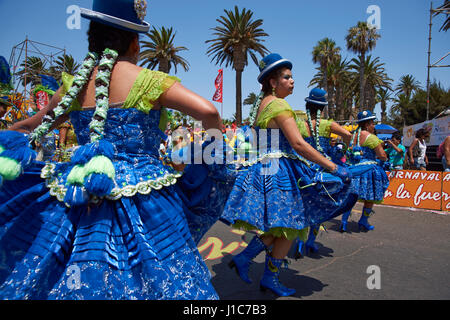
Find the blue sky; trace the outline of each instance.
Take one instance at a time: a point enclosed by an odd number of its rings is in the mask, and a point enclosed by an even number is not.
[[[224,13],[224,9],[231,10],[236,6],[252,10],[254,19],[263,19],[263,28],[270,36],[265,38],[264,45],[272,52],[276,52],[293,62],[293,73],[295,81],[294,93],[286,99],[294,109],[304,110],[304,100],[310,89],[308,85],[315,72],[316,65],[312,61],[311,51],[315,44],[324,37],[332,38],[341,49],[343,57],[350,59],[356,56],[346,50],[345,37],[349,28],[355,25],[359,21],[365,21],[371,17],[372,12],[367,13],[367,8],[373,4],[380,8],[381,37],[371,54],[385,63],[385,69],[395,85],[403,74],[412,74],[425,88],[427,73],[428,28],[430,0],[324,0],[320,1],[290,0],[281,1],[255,0],[174,0],[170,1],[149,0],[146,21],[157,27],[173,27],[176,32],[175,44],[190,49],[180,53],[190,64],[190,71],[186,72],[179,68],[177,75],[185,86],[210,100],[214,92],[214,80],[220,67],[215,65],[206,54],[208,46],[204,41],[213,38],[211,29],[217,25],[216,19]],[[70,15],[66,10],[71,4],[91,9],[92,0],[75,1],[67,0],[14,1],[10,0],[0,0],[0,55],[9,60],[14,46],[24,41],[26,37],[30,40],[65,49],[79,62],[83,59],[87,50],[86,32],[89,20],[81,19],[80,29],[68,29],[66,23]],[[431,63],[435,62],[450,51],[450,32],[438,31],[444,20],[444,16],[433,18]],[[235,72],[229,67],[224,69],[224,87],[223,118],[230,118],[235,111]],[[250,59],[242,78],[244,99],[250,92],[259,92],[260,87],[256,79],[259,73],[257,66]],[[450,68],[432,68],[431,73],[431,80],[436,79],[446,88],[450,88]],[[243,116],[248,116],[249,106],[243,106]],[[435,0],[432,7],[440,6],[444,0]],[[441,63],[449,64],[450,56]],[[49,53],[55,53],[57,49],[47,49]],[[220,103],[214,103],[220,112],[221,107]],[[380,118],[378,105],[375,110]]]

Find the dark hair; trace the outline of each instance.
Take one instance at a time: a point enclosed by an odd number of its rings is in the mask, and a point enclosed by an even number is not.
[[[426,133],[425,129],[421,128],[422,129],[417,130],[415,136],[416,138],[420,138],[426,135]]]
[[[325,105],[320,105],[307,101],[305,107],[306,109],[310,111],[311,117],[316,117],[317,111],[318,110],[323,111],[325,107]]]
[[[127,51],[131,43],[137,38],[139,39],[139,35],[136,33],[108,26],[91,20],[87,36],[88,34],[89,51],[94,52],[101,56],[104,49],[108,48],[114,50],[118,52],[119,56],[123,56]]]
[[[366,120],[359,123],[359,128],[360,126],[362,130],[366,130],[366,125],[370,123],[372,120],[372,122],[375,120],[371,119],[370,120]]]
[[[272,87],[269,80],[280,77],[284,68],[280,68],[272,71],[266,76],[262,83],[262,87],[261,91],[267,94],[272,92]]]
[[[395,131],[392,135],[392,138],[397,140],[401,141],[402,137],[402,135],[398,130],[396,133]]]

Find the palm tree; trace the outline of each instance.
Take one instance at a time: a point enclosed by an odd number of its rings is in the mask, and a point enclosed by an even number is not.
[[[158,65],[158,71],[169,73],[172,66],[175,68],[175,73],[177,73],[177,66],[181,65],[185,71],[189,71],[189,63],[185,59],[178,55],[179,51],[188,50],[186,47],[182,46],[176,47],[173,41],[176,34],[171,26],[169,29],[162,27],[158,30],[154,27],[146,35],[151,41],[141,41],[142,46],[145,50],[140,53],[139,60],[142,61],[141,66],[146,66],[150,69],[154,69]]]
[[[327,82],[326,86],[328,95],[328,116],[336,119],[342,117],[341,109],[343,104],[343,100],[344,94],[343,90],[346,85],[346,83],[350,81],[349,64],[346,59],[342,60],[341,56],[336,56],[333,60],[329,62],[326,69],[321,67],[316,68],[318,71],[310,82],[308,86],[320,86],[325,78],[326,76]]]
[[[334,40],[327,38],[323,38],[325,39],[320,40],[317,44],[313,49],[312,54],[314,63],[318,63],[324,72],[324,76],[323,83],[319,86],[327,91],[327,69],[329,64],[340,57],[340,47],[337,47]]]
[[[313,49],[312,54],[314,63],[319,63],[320,67],[323,71],[323,82],[319,86],[327,91],[328,95],[328,106],[326,109],[326,117],[333,113],[331,109],[333,109],[333,88],[330,88],[328,79],[329,75],[329,67],[335,60],[340,59],[340,47],[337,47],[335,41],[329,38],[321,39]]]
[[[59,82],[61,82],[62,72],[65,72],[71,75],[75,75],[80,66],[71,55],[63,55],[56,58],[55,65],[50,66],[47,71],[47,74],[51,76]]]
[[[331,89],[333,102],[335,106],[335,109],[330,111],[335,112],[330,115],[331,116],[338,120],[344,120],[346,95],[348,94],[348,91],[351,86],[351,77],[350,66],[349,62],[345,59],[343,60],[340,58],[334,62],[330,66],[330,82],[333,86],[334,92]]]
[[[421,88],[420,83],[411,75],[405,75],[400,78],[399,83],[395,88],[396,89],[398,95],[398,93],[402,93],[410,99],[413,92],[415,92]]]
[[[72,75],[75,75],[78,70],[80,66],[80,64],[76,62],[72,55],[62,55],[64,56],[59,56],[56,61],[56,66],[59,70],[61,74],[61,72],[65,72]],[[59,80],[58,77],[57,80]]]
[[[258,95],[253,92],[251,92],[243,102],[244,105],[252,105],[257,101],[258,97]]]
[[[375,28],[370,27],[367,22],[363,22],[359,21],[356,26],[350,28],[346,37],[347,49],[359,55],[360,65],[359,75],[360,97],[359,102],[360,112],[364,107],[364,93],[365,89],[364,74],[364,65],[365,57],[366,53],[372,50],[376,46],[376,42],[380,37]]]
[[[397,96],[394,100],[394,104],[391,109],[392,113],[397,114],[399,115],[402,122],[403,128],[406,124],[406,119],[408,112],[409,107],[410,109],[410,98],[406,95],[402,93]]]
[[[367,106],[373,113],[376,103],[376,97],[378,88],[382,88],[391,89],[391,85],[392,79],[388,77],[384,67],[385,64],[380,62],[379,56],[372,60],[371,54],[366,59],[364,70],[365,70],[364,76],[365,84],[365,100],[364,105]],[[355,63],[359,60],[354,59]]]
[[[216,64],[221,65],[225,62],[225,67],[231,65],[236,72],[236,117],[237,125],[242,124],[242,73],[245,67],[248,63],[247,56],[250,55],[255,64],[258,65],[258,61],[255,52],[263,56],[268,53],[267,49],[262,43],[262,37],[269,36],[261,28],[263,21],[262,19],[252,20],[253,12],[244,8],[240,13],[236,5],[233,11],[224,10],[226,16],[221,16],[216,20],[220,25],[211,29],[215,31],[213,34],[216,38],[205,41],[205,43],[211,43],[206,54],[212,57],[211,61],[215,61]]]
[[[391,95],[392,91],[386,88],[381,88],[380,86],[377,91],[377,101],[380,102],[381,106],[381,122],[386,124],[387,120],[387,111],[386,113],[387,107],[387,102],[392,100]]]
[[[22,85],[29,84],[33,87],[41,83],[41,79],[38,74],[47,74],[47,71],[45,67],[45,62],[41,58],[34,56],[29,56],[25,61],[21,63],[22,70],[17,73],[17,74],[22,82]]]
[[[436,13],[434,14],[436,15],[444,13],[447,15],[446,19],[444,23],[441,27],[439,31],[444,30],[442,31],[447,31],[450,27],[450,0],[445,0],[445,1],[441,6],[436,9],[435,10]]]

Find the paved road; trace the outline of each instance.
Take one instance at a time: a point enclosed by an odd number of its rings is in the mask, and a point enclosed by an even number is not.
[[[222,300],[313,299],[361,299],[366,300],[395,299],[446,299],[450,299],[450,216],[424,210],[413,210],[397,207],[375,206],[376,214],[369,219],[376,229],[369,232],[359,232],[357,224],[362,207],[361,203],[356,205],[349,220],[349,233],[341,234],[338,230],[340,218],[325,223],[326,231],[320,231],[317,241],[320,246],[319,252],[297,260],[291,258],[288,270],[282,270],[281,281],[285,284],[296,289],[297,293],[293,297],[279,298],[269,292],[261,292],[258,287],[264,268],[264,252],[257,256],[249,272],[254,284],[248,285],[239,279],[234,270],[227,268],[233,254],[239,253],[254,234],[235,231],[221,222],[217,222],[199,243],[199,249],[213,275],[212,282]],[[368,284],[374,286],[379,285],[379,288],[368,289]]]

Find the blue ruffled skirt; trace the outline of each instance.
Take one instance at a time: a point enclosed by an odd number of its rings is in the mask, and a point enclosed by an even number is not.
[[[195,243],[198,244],[207,231],[215,224],[222,214],[226,203],[234,184],[236,176],[235,168],[222,165],[213,164],[209,165],[201,164],[192,165],[186,165],[183,175],[175,186],[178,195],[182,200],[185,207],[185,213],[191,235]]]
[[[360,200],[377,201],[382,201],[384,197],[384,194],[387,189],[389,185],[389,179],[386,173],[382,167],[376,164],[359,164],[348,167],[348,169],[352,172],[353,176],[352,183],[352,189],[358,193],[358,197]]]
[[[224,213],[220,219],[226,223],[234,224],[242,221],[262,231],[268,232],[275,228],[284,228],[300,230],[310,226],[322,223],[341,214],[353,206],[357,199],[356,194],[350,190],[350,184],[336,183],[327,184],[327,191],[320,184],[313,186],[307,186],[314,176],[316,172],[301,161],[284,157],[281,157],[278,162],[278,169],[275,174],[261,175],[266,165],[260,162],[243,169],[238,175],[233,189],[225,207]]]
[[[0,299],[218,299],[217,294],[210,282],[210,274],[199,253],[191,235],[185,214],[187,206],[180,197],[175,185],[152,191],[149,195],[137,194],[132,197],[122,197],[117,200],[104,200],[96,205],[69,208],[52,196],[40,174],[44,163],[38,163],[13,182],[6,181],[0,191]]]

